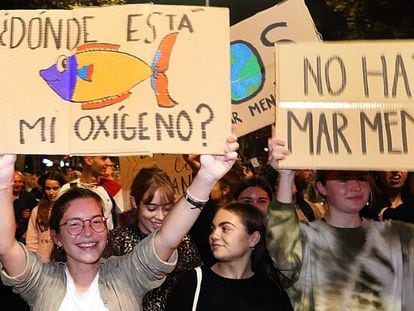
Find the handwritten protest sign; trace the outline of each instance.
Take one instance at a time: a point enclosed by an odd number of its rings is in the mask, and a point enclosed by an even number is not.
[[[414,69],[412,54],[414,47],[414,41],[361,41],[363,42],[308,43],[277,45],[276,50],[276,74],[277,78],[276,91],[277,96],[276,131],[278,136],[285,139],[292,155],[282,163],[283,167],[297,168],[378,169],[391,170],[399,169],[414,170],[414,106],[412,100]]]
[[[0,81],[2,113],[0,119],[3,129],[0,135],[0,147],[3,152],[42,154],[114,154],[183,153],[223,153],[225,133],[231,129],[229,42],[228,9],[200,7],[143,4],[61,10],[0,11]]]
[[[190,184],[192,180],[192,170],[184,160],[181,154],[156,154],[152,156],[130,156],[120,157],[120,163],[122,179],[122,185],[124,201],[124,205],[128,211],[132,208],[129,201],[130,193],[130,187],[135,176],[142,168],[155,166],[158,167],[166,172],[172,181],[177,200],[182,195],[184,191]]]
[[[274,43],[285,42],[318,41],[317,33],[311,17],[303,0],[288,0],[267,10],[261,12],[231,27],[231,75],[232,85],[231,89],[232,105],[232,122],[237,124],[238,132],[240,136],[257,130],[274,122],[276,101],[274,93],[275,82],[274,69]]]

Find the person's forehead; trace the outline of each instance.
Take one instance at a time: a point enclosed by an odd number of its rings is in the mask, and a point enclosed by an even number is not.
[[[101,207],[97,201],[92,197],[81,197],[79,198],[74,199],[68,203],[68,207],[64,213],[66,217],[83,217],[101,213]]]
[[[258,195],[268,197],[268,195],[266,191],[261,186],[257,185],[253,186],[246,187],[240,194],[239,197],[243,196],[247,196]]]
[[[24,178],[20,173],[16,172],[14,175],[14,179],[17,180],[23,180]]]

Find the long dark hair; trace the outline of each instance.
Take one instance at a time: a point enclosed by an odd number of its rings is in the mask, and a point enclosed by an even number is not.
[[[253,234],[256,230],[260,235],[260,240],[255,246],[251,256],[252,265],[252,269],[256,274],[268,279],[280,287],[280,271],[274,267],[272,260],[266,247],[266,220],[265,216],[262,212],[252,205],[247,203],[234,201],[223,206],[219,207],[217,211],[221,209],[228,211],[238,216],[245,228],[248,235]]]
[[[42,232],[47,230],[49,227],[49,211],[52,202],[48,199],[45,188],[46,186],[46,180],[54,180],[58,182],[61,188],[66,182],[65,176],[62,172],[55,170],[52,171],[47,173],[39,178],[39,183],[42,189],[42,198],[39,202],[38,207],[38,212],[36,218],[36,223],[38,227]]]

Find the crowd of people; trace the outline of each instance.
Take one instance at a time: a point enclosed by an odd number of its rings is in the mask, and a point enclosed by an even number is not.
[[[283,140],[273,137],[269,141],[269,162],[253,171],[243,167],[237,156],[237,138],[232,134],[227,138],[224,155],[182,155],[193,172],[193,180],[181,197],[177,197],[174,186],[166,172],[156,167],[145,167],[136,174],[129,189],[132,210],[126,211],[122,199],[122,180],[114,178],[114,164],[109,156],[83,156],[81,172],[70,176],[58,170],[35,172],[28,178],[15,169],[15,155],[0,156],[0,229],[1,297],[13,304],[13,310],[142,310],[150,311],[205,310],[410,310],[414,304],[414,207],[413,177],[406,171],[393,171],[297,170],[279,169],[279,163],[289,156]]]

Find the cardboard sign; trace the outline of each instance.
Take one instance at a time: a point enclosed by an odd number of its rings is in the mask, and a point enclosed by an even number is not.
[[[274,45],[283,42],[318,41],[318,36],[311,17],[303,0],[289,0],[257,14],[231,27],[231,74],[232,84],[231,88],[232,106],[232,122],[237,124],[238,135],[244,135],[266,126],[274,122],[276,101],[274,91],[275,86],[274,65]]]
[[[154,166],[158,167],[166,172],[172,181],[177,199],[182,195],[185,189],[189,186],[192,181],[192,170],[188,165],[180,154],[172,155],[174,154],[156,154],[152,156],[134,156],[120,157],[120,162],[122,181],[122,186],[125,209],[130,211],[131,207],[129,199],[130,195],[130,187],[134,178],[141,168]]]
[[[399,169],[414,170],[414,107],[412,99],[414,88],[414,63],[412,57],[414,41],[362,41],[358,42],[307,43],[278,45],[276,49],[277,102],[276,123],[276,132],[278,137],[286,140],[287,146],[292,154],[280,165],[291,168],[347,169],[368,170],[372,169],[391,170]]]
[[[59,10],[0,11],[0,87],[2,95],[0,121],[3,129],[0,134],[1,150],[8,153],[53,154],[135,154],[188,152],[193,153],[222,153],[224,146],[223,134],[231,131],[230,84],[229,43],[229,26],[228,9],[187,6],[141,4]]]

